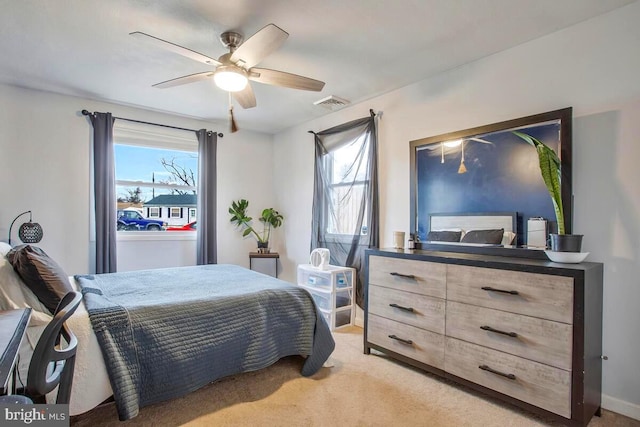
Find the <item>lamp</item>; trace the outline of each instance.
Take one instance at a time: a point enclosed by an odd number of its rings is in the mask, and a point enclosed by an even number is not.
[[[459,146],[463,144],[464,140],[463,139],[459,139],[457,140],[445,141],[440,143],[441,153],[441,163],[444,164],[445,160],[444,155],[444,151],[445,147],[450,148],[454,148]],[[464,162],[464,147],[463,145],[462,152],[462,162]],[[460,171],[457,173],[463,173],[466,172],[466,167],[464,171],[465,172],[460,172]]]
[[[18,234],[21,241],[25,243],[37,243],[41,241],[43,236],[43,230],[40,224],[32,222],[31,210],[22,213],[17,216],[12,222],[9,229],[9,235],[8,244],[11,245],[11,234],[12,228],[17,219],[22,216],[28,213],[30,217],[28,222],[22,224],[19,229]]]
[[[224,65],[217,68],[214,75],[214,81],[219,88],[231,92],[235,92],[243,90],[246,86],[248,82],[247,74],[245,70],[234,65]]]
[[[458,140],[447,141],[443,144],[447,147],[453,148],[459,146],[463,143],[463,141],[462,139],[458,139]]]

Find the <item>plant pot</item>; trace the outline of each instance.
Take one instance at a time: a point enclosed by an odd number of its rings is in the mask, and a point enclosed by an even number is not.
[[[270,253],[269,243],[267,242],[259,242],[257,243],[258,253]]]
[[[583,235],[563,234],[550,234],[550,246],[552,251],[561,252],[581,252],[581,247]]]

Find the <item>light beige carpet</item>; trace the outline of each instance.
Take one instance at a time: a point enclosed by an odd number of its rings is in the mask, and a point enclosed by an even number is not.
[[[335,333],[336,349],[331,359],[335,366],[323,369],[312,378],[304,378],[299,374],[303,361],[298,357],[285,358],[268,368],[255,372],[233,376],[209,385],[185,397],[143,408],[137,417],[123,424],[118,421],[114,404],[107,404],[72,419],[72,426],[112,426],[133,425],[156,426],[334,426],[340,427],[361,426],[483,426],[538,426],[553,425],[531,415],[472,391],[394,361],[378,353],[367,356],[363,354],[362,329],[354,327]],[[588,427],[640,426],[640,422],[604,410],[603,416],[592,420]]]

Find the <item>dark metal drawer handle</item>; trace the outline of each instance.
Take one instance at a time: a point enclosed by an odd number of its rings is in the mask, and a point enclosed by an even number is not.
[[[411,275],[403,274],[396,272],[390,272],[390,275],[395,276],[411,279],[415,279],[415,275]]]
[[[508,374],[494,370],[486,365],[481,365],[480,364],[479,369],[490,372],[494,374],[502,376],[511,380],[516,380],[516,376],[513,374]]]
[[[393,303],[392,303],[388,305],[390,306],[402,310],[409,312],[414,312],[414,309],[411,307],[407,307],[401,306],[397,304]]]
[[[486,326],[480,326],[480,329],[487,331],[505,335],[515,338],[518,337],[518,334],[514,332],[508,332],[492,328],[493,327],[488,326],[484,325]]]
[[[408,340],[400,338],[395,335],[388,335],[389,338],[393,339],[408,345],[412,345],[413,343],[413,341],[412,340]]]
[[[482,290],[496,292],[509,294],[514,295],[519,295],[519,291],[507,290],[498,289],[486,286],[481,288]]]

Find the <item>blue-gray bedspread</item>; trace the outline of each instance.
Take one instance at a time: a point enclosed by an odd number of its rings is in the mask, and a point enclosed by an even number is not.
[[[288,355],[307,356],[301,374],[311,376],[320,369],[335,347],[329,328],[307,292],[303,289],[280,280],[234,265],[207,265],[199,266],[81,276],[75,276],[82,289],[86,306],[104,357],[120,419],[125,420],[137,416],[140,407],[184,395],[220,378],[233,374],[261,369]]]

